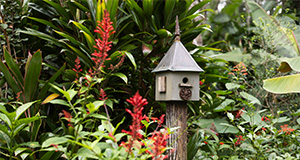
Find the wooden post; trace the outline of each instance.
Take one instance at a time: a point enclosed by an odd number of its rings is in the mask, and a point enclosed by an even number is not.
[[[169,139],[168,140],[168,146],[172,147],[175,150],[173,150],[168,153],[168,159],[171,160],[187,160],[187,132],[185,131],[187,127],[187,102],[185,101],[170,101],[166,103],[166,123],[167,127],[171,128],[174,127],[180,127],[180,128],[176,130],[174,134],[171,134]]]

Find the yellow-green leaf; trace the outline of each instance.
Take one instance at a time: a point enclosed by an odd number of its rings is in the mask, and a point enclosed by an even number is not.
[[[288,72],[292,70],[299,72],[300,72],[300,57],[297,57],[295,58],[282,59],[281,61],[281,65],[277,70],[283,73]]]
[[[295,93],[300,93],[300,84],[299,86],[300,80],[300,74],[295,74],[297,75],[292,75],[280,77],[264,80],[263,88],[269,92],[275,93],[278,94]]]
[[[55,93],[54,93],[50,95],[41,103],[44,104],[45,104],[51,101],[59,96],[59,94]]]

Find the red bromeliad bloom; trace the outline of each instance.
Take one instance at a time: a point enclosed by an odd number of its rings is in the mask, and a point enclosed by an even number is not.
[[[66,118],[68,122],[70,122],[72,117],[72,115],[68,112],[64,110],[62,110],[65,118]]]
[[[168,156],[162,154],[165,152],[167,143],[167,139],[169,138],[169,134],[167,130],[162,131],[164,132],[160,132],[154,131],[154,133],[150,139],[149,137],[149,139],[154,142],[150,145],[148,146],[152,149],[145,152],[151,155],[153,160],[162,160],[167,158]]]
[[[221,142],[220,141],[220,145],[223,145],[225,143]]]
[[[111,51],[111,45],[112,41],[109,41],[109,37],[113,34],[115,33],[114,29],[112,25],[113,22],[110,21],[109,14],[105,9],[103,19],[100,23],[100,21],[96,22],[98,23],[97,29],[93,30],[100,35],[101,39],[96,39],[96,46],[93,47],[97,49],[93,54],[91,55],[95,57],[92,58],[96,64],[96,70],[98,70],[102,67],[104,67],[104,64],[105,60],[108,60],[107,56],[109,55],[107,53],[110,49]]]
[[[265,131],[267,129],[263,127],[262,126],[262,130]]]
[[[127,149],[129,152],[134,142],[135,141],[136,141],[143,137],[143,135],[139,132],[142,127],[141,121],[147,117],[142,115],[142,111],[144,108],[143,106],[147,104],[148,104],[147,100],[143,98],[139,94],[137,91],[136,94],[132,97],[129,99],[127,99],[127,102],[131,103],[133,106],[133,113],[131,110],[127,109],[126,110],[132,117],[133,118],[132,123],[133,124],[129,126],[130,131],[123,130],[121,131],[128,134],[132,136],[131,137],[128,141],[127,143],[122,143],[123,146],[127,148]]]
[[[77,72],[76,73],[76,79],[78,79],[79,75],[78,74],[83,70],[79,68],[81,67],[80,63],[80,60],[78,56],[77,57],[75,61],[75,68],[73,68],[73,71]]]

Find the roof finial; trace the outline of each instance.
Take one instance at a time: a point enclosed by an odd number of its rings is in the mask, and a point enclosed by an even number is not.
[[[176,15],[176,20],[175,33],[175,40],[180,41],[180,31],[179,26],[178,15]]]

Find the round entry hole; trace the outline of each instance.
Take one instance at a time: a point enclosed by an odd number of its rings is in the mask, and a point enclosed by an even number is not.
[[[188,78],[186,77],[185,76],[182,80],[183,83],[187,83],[188,82]]]

